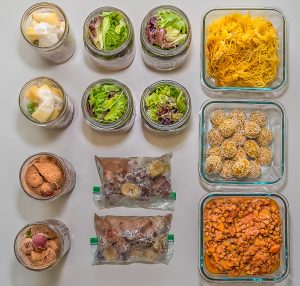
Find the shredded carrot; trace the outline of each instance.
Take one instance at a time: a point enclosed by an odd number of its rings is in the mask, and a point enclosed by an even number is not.
[[[252,16],[248,14],[232,13],[214,21],[209,25],[207,33],[206,51],[208,74],[213,77],[217,86],[264,87],[268,86],[276,77],[279,63],[278,51],[279,47],[277,32],[275,28],[270,21],[262,17]]]

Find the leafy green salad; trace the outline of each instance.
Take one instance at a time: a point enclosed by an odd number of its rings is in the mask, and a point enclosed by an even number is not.
[[[157,123],[164,125],[170,125],[175,123],[182,119],[187,111],[187,100],[184,91],[178,88],[173,85],[165,84],[161,84],[156,87],[154,91],[149,94],[145,99],[145,103],[146,111],[151,120]]]
[[[121,87],[114,84],[97,84],[91,88],[90,93],[88,99],[88,105],[90,112],[91,116],[96,120],[101,122],[108,123],[116,122],[118,120],[123,117],[127,109],[128,99]]]
[[[163,49],[171,49],[179,46],[183,44],[187,37],[187,28],[185,23],[183,19],[176,13],[170,10],[161,9],[152,17],[148,20],[146,30],[147,37],[150,43],[159,47]]]
[[[128,37],[128,27],[123,17],[120,12],[116,11],[110,11],[108,12],[104,12],[97,16],[92,19],[89,25],[89,30],[88,30],[90,38],[95,47],[100,50],[112,50],[116,49],[122,45],[126,41]]]

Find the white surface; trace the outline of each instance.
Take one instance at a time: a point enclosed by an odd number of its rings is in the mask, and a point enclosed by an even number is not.
[[[198,238],[197,203],[206,192],[200,186],[197,169],[198,151],[198,111],[206,97],[200,86],[199,72],[200,56],[199,58],[200,23],[201,15],[210,8],[223,5],[255,5],[276,6],[282,9],[287,17],[289,29],[289,87],[284,95],[279,98],[286,108],[289,119],[288,150],[288,181],[283,193],[289,200],[291,212],[291,273],[284,285],[300,285],[299,261],[300,247],[298,240],[300,236],[300,228],[296,226],[296,218],[300,216],[298,179],[299,139],[299,112],[300,100],[297,82],[299,75],[300,18],[299,14],[300,2],[295,0],[274,0],[232,1],[210,0],[202,1],[186,0],[168,1],[168,3],[183,8],[192,23],[193,37],[189,59],[183,68],[175,72],[161,73],[148,70],[142,62],[140,53],[139,28],[144,15],[153,7],[167,2],[156,0],[149,1],[127,0],[81,1],[67,0],[55,1],[66,11],[76,36],[77,49],[73,58],[65,64],[52,66],[40,59],[25,43],[20,34],[19,25],[20,18],[27,7],[36,1],[27,0],[3,0],[0,20],[1,40],[0,52],[1,74],[1,147],[0,151],[1,165],[1,185],[0,215],[1,219],[0,244],[0,285],[7,286],[47,286],[86,285],[133,286],[198,285],[202,284],[197,267],[198,251],[197,244]],[[175,254],[169,266],[161,265],[102,266],[91,267],[89,237],[94,234],[93,223],[93,213],[97,210],[92,201],[91,187],[99,182],[93,157],[95,154],[115,156],[148,155],[159,155],[167,151],[173,151],[173,186],[178,195],[172,231],[175,235]],[[137,53],[133,64],[125,71],[110,73],[102,73],[96,70],[85,57],[82,41],[82,25],[88,14],[101,5],[110,5],[123,9],[132,20],[135,28]],[[138,112],[135,124],[131,132],[125,135],[100,135],[90,129],[84,122],[80,107],[81,94],[91,82],[103,77],[112,77],[124,82],[133,92]],[[183,135],[162,138],[143,131],[138,104],[142,92],[150,83],[162,79],[173,79],[186,86],[192,96],[193,110],[191,126]],[[61,219],[70,227],[72,234],[72,247],[66,259],[55,269],[42,273],[33,273],[26,270],[16,262],[13,252],[13,241],[18,230],[26,223],[51,217]],[[17,102],[19,90],[25,82],[34,77],[43,75],[52,77],[60,82],[74,101],[76,111],[73,123],[65,131],[54,131],[44,130],[33,126],[23,118],[19,111]],[[50,151],[63,156],[72,162],[77,172],[77,184],[73,194],[50,204],[41,204],[26,197],[21,191],[18,179],[18,174],[21,163],[29,155],[41,151]],[[149,210],[112,209],[101,213],[122,214],[154,214]]]

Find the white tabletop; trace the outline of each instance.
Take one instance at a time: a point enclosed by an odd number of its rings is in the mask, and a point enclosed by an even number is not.
[[[297,258],[300,253],[300,228],[295,225],[296,218],[300,216],[300,209],[297,202],[299,189],[298,177],[299,142],[299,114],[300,98],[298,84],[300,56],[299,50],[300,42],[300,1],[256,0],[251,1],[233,0],[206,0],[201,1],[185,0],[172,0],[165,2],[161,0],[144,1],[130,0],[79,1],[69,0],[56,0],[68,16],[76,38],[77,49],[73,58],[64,64],[55,66],[49,65],[41,59],[26,45],[20,34],[19,22],[24,10],[36,1],[29,0],[6,0],[2,6],[0,20],[1,42],[0,49],[1,77],[1,144],[0,155],[2,198],[0,202],[1,229],[0,234],[0,285],[7,286],[46,286],[87,285],[132,286],[199,285],[203,283],[198,272],[198,229],[197,206],[200,199],[207,192],[200,186],[197,168],[198,156],[198,113],[201,105],[207,98],[200,85],[200,29],[201,17],[206,10],[218,6],[233,6],[244,5],[273,6],[281,8],[287,17],[288,25],[289,85],[286,92],[278,99],[286,108],[289,121],[288,144],[288,181],[282,193],[286,196],[290,204],[291,220],[291,272],[289,277],[282,285],[300,285],[300,272]],[[99,180],[94,161],[94,155],[111,156],[158,156],[168,151],[173,151],[172,170],[173,186],[178,195],[172,228],[175,238],[175,254],[169,265],[91,266],[89,237],[94,235],[93,220],[93,213],[133,215],[155,214],[159,212],[136,209],[113,209],[102,212],[97,210],[92,200],[91,189]],[[171,4],[183,9],[191,21],[193,32],[192,44],[188,60],[183,68],[177,71],[162,73],[147,69],[142,61],[139,37],[139,28],[144,15],[152,8],[161,4]],[[127,69],[119,72],[109,73],[100,72],[93,67],[85,55],[82,40],[82,25],[88,14],[94,9],[106,5],[115,6],[125,11],[131,19],[135,29],[137,53],[133,64]],[[80,106],[81,96],[86,87],[93,81],[105,77],[115,78],[125,83],[133,92],[138,112],[134,127],[127,135],[103,135],[91,130],[84,122]],[[160,137],[143,130],[138,105],[143,90],[150,84],[161,79],[170,79],[181,82],[191,93],[193,110],[190,128],[182,134],[174,137]],[[18,264],[13,254],[13,241],[18,230],[27,223],[48,218],[57,218],[69,225],[72,235],[72,244],[70,252],[60,265],[47,272],[39,273],[30,272]],[[34,77],[45,75],[52,77],[62,84],[75,103],[75,117],[70,127],[62,131],[49,131],[32,126],[20,113],[18,106],[18,93],[24,83]],[[72,194],[49,204],[39,203],[25,196],[21,190],[18,178],[19,169],[23,160],[30,155],[42,151],[48,151],[56,153],[66,158],[73,163],[77,173],[77,184]]]

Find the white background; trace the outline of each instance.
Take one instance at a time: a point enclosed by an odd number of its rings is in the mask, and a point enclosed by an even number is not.
[[[23,285],[40,286],[69,285],[146,286],[185,285],[192,286],[204,284],[198,272],[198,230],[197,207],[199,200],[206,193],[200,185],[197,168],[198,154],[198,113],[201,105],[207,98],[200,86],[200,24],[203,13],[212,7],[245,5],[272,6],[281,8],[287,17],[288,26],[289,85],[285,94],[278,99],[285,106],[289,120],[288,145],[288,182],[282,193],[289,199],[291,216],[291,275],[282,285],[300,285],[299,259],[300,253],[300,228],[295,224],[300,215],[298,178],[299,166],[299,117],[300,97],[299,93],[300,35],[300,1],[284,0],[229,1],[213,0],[181,0],[165,2],[158,0],[147,1],[129,0],[95,1],[58,0],[55,2],[63,8],[69,19],[76,38],[77,49],[75,55],[67,63],[56,66],[49,65],[41,59],[26,45],[20,33],[19,22],[24,11],[36,1],[26,0],[2,0],[0,21],[1,41],[0,50],[1,88],[0,126],[1,130],[0,167],[1,172],[0,229],[0,286],[19,286]],[[175,235],[175,254],[169,265],[91,266],[89,237],[94,235],[93,220],[93,213],[98,212],[92,200],[91,190],[92,186],[100,183],[93,158],[95,154],[105,156],[156,156],[168,151],[173,151],[172,172],[173,186],[178,195],[172,230]],[[164,73],[152,71],[146,68],[141,59],[139,36],[139,28],[144,15],[152,8],[161,4],[172,4],[184,10],[191,21],[193,32],[192,44],[188,60],[183,68],[177,71]],[[85,19],[93,9],[106,5],[115,6],[125,11],[132,21],[135,29],[137,53],[133,63],[127,70],[111,73],[98,72],[85,55],[82,40],[82,26]],[[137,108],[137,117],[133,129],[127,135],[102,135],[90,129],[83,120],[80,105],[80,101],[84,90],[91,82],[104,77],[110,77],[122,81],[132,90]],[[143,130],[138,105],[143,90],[150,84],[161,79],[170,79],[181,82],[191,93],[193,110],[190,128],[182,134],[174,137],[159,137]],[[66,258],[55,268],[45,273],[34,273],[25,269],[17,263],[13,251],[13,241],[18,230],[26,223],[47,218],[59,218],[68,225],[72,234],[72,247]],[[61,83],[74,102],[75,108],[75,117],[70,127],[62,131],[49,131],[32,126],[20,113],[18,106],[18,93],[24,83],[36,76],[49,76]],[[21,163],[30,155],[42,151],[48,151],[56,153],[66,158],[73,163],[77,173],[77,184],[72,194],[49,204],[39,203],[25,196],[19,187],[18,174]],[[155,212],[137,209],[112,209],[103,213],[131,215],[138,214],[155,214]]]

